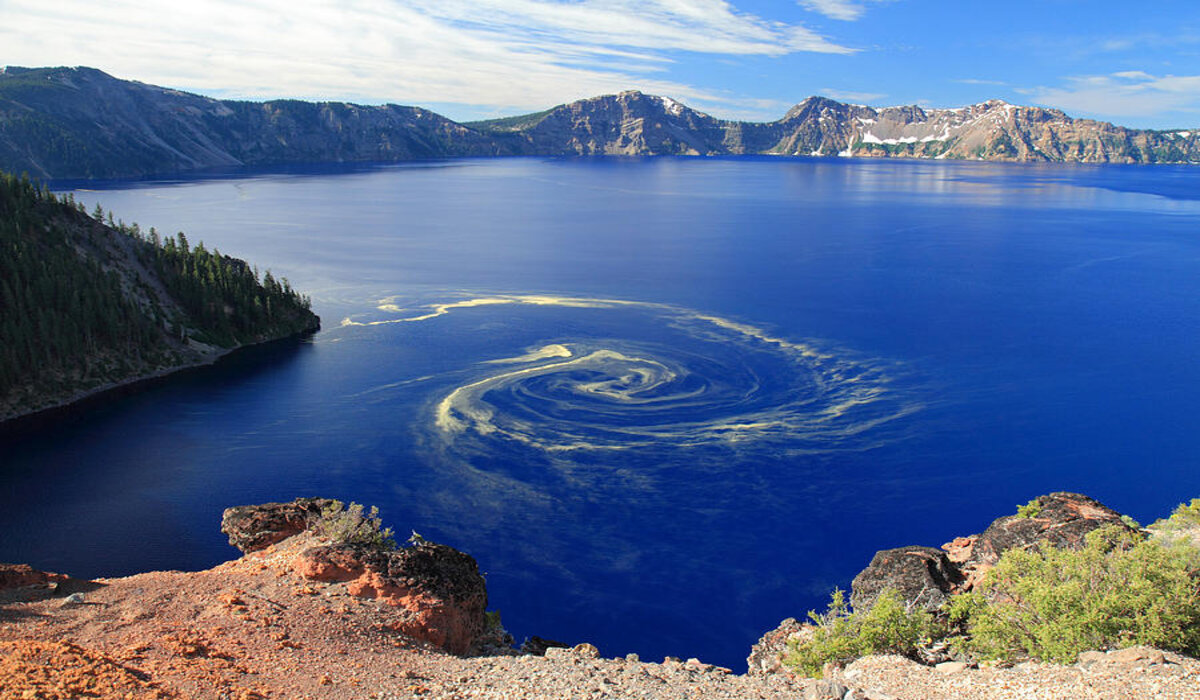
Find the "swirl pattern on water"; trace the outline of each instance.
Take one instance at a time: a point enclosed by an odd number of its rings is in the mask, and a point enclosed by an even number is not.
[[[466,371],[469,378],[439,398],[432,409],[431,429],[445,442],[507,440],[551,453],[581,450],[622,450],[652,446],[690,447],[704,445],[743,447],[764,446],[794,454],[869,447],[882,440],[875,429],[920,408],[902,397],[879,364],[843,356],[803,343],[776,337],[755,326],[671,305],[621,300],[525,295],[497,295],[405,309],[390,301],[378,309],[401,317],[369,321],[344,319],[343,326],[430,322],[445,315],[506,306],[588,310],[589,314],[620,314],[622,336],[601,332],[597,337],[543,338],[518,355],[480,360]]]

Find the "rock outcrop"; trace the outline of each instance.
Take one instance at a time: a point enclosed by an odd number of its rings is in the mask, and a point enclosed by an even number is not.
[[[330,499],[310,498],[298,498],[288,503],[272,503],[232,507],[225,510],[222,515],[221,532],[228,536],[230,545],[245,553],[258,551],[304,531],[319,517],[323,509],[334,502]]]
[[[995,519],[983,533],[957,538],[938,549],[924,546],[908,546],[877,552],[868,566],[853,578],[850,600],[852,608],[860,611],[869,609],[884,591],[895,590],[908,605],[935,612],[953,595],[972,590],[1007,550],[1039,547],[1082,548],[1087,533],[1110,524],[1131,530],[1119,513],[1088,497],[1077,493],[1057,492],[1039,497],[1015,514]],[[812,627],[788,617],[775,629],[766,633],[753,648],[748,661],[750,674],[774,673],[782,667],[780,661],[790,639],[803,639]]]
[[[69,577],[65,575],[37,570],[26,564],[10,564],[0,563],[0,591],[33,586],[55,584],[66,581]]]
[[[953,553],[953,559],[958,559],[956,566],[964,581],[963,590],[970,590],[999,560],[1004,551],[1046,545],[1063,548],[1078,548],[1083,546],[1085,537],[1089,532],[1108,525],[1131,529],[1121,518],[1121,514],[1089,497],[1077,493],[1057,492],[1039,497],[1030,505],[1027,513],[1010,515],[996,519],[983,533],[942,545],[944,549]]]
[[[346,589],[351,595],[378,600],[402,613],[398,618],[384,624],[388,628],[460,655],[470,653],[486,631],[487,596],[485,582],[473,557],[445,545],[422,542],[398,550],[384,551],[358,545],[337,545],[312,547],[301,553],[293,564],[294,570],[305,578],[316,581],[346,583]]]
[[[877,553],[869,566],[855,577],[852,584],[851,605],[858,610],[868,609],[885,589],[895,589],[907,603],[932,611],[938,609],[949,595],[971,590],[1008,550],[1045,546],[1064,548],[1083,547],[1085,535],[1094,530],[1109,525],[1132,529],[1123,522],[1119,513],[1084,495],[1057,491],[1037,498],[1019,513],[995,519],[983,533],[954,539],[939,549],[916,546],[898,548]]]
[[[471,653],[485,638],[487,597],[485,582],[473,557],[445,545],[421,541],[407,547],[391,549],[359,544],[316,543],[301,550],[292,563],[292,570],[308,581],[345,584],[345,592],[356,597],[378,600],[392,612],[380,624],[386,628],[460,655]],[[313,498],[299,498],[291,502],[232,507],[223,511],[222,532],[229,536],[230,544],[247,553],[261,551],[314,528],[333,500]]]

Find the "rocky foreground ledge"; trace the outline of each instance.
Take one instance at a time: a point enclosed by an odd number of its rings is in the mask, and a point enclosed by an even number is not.
[[[1200,661],[1148,648],[1086,653],[1075,666],[1027,663],[1008,668],[975,668],[953,661],[930,665],[895,656],[866,657],[841,668],[828,668],[824,679],[799,679],[778,663],[789,636],[803,634],[802,625],[790,619],[764,637],[750,655],[750,674],[742,675],[693,659],[648,663],[631,656],[608,658],[586,642],[570,648],[533,644],[522,653],[486,615],[487,593],[473,558],[451,548],[419,540],[398,550],[334,541],[314,523],[330,501],[300,498],[291,502],[226,510],[222,528],[245,556],[202,572],[154,572],[123,578],[86,581],[16,565],[0,565],[0,698],[144,698],[735,698],[841,700],[960,698],[1200,698]],[[943,549],[909,548],[881,552],[855,581],[853,595],[859,602],[888,586],[928,600],[969,587],[1005,548],[1061,538],[1064,545],[1115,516],[1107,508],[1072,493],[1047,496],[1039,518],[1002,518],[978,536],[956,540]]]

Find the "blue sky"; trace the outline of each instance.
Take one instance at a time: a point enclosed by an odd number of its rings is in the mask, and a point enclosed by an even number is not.
[[[994,98],[1060,108],[1072,115],[1149,128],[1200,127],[1200,0],[1005,0],[371,0],[104,0],[0,0],[0,65],[90,65],[121,77],[220,97],[262,99],[286,97],[421,105],[460,120],[517,114],[628,88],[669,96],[718,117],[773,121],[801,99],[816,94],[876,106],[902,104],[950,108]]]

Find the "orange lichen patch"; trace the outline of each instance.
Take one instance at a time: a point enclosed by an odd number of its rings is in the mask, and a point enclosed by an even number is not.
[[[150,699],[177,698],[175,694],[159,688],[142,672],[124,665],[110,657],[67,642],[46,642],[30,640],[0,641],[0,700],[32,698],[43,700],[64,700],[78,698],[115,698]]]

